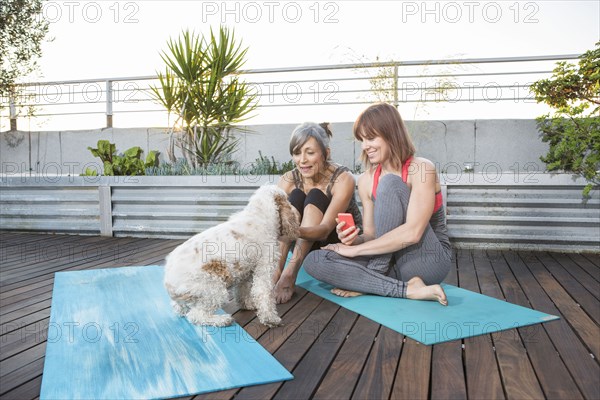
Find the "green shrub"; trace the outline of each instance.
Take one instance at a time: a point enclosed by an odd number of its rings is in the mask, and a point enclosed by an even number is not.
[[[583,176],[588,182],[583,193],[587,197],[594,185],[600,185],[600,42],[597,42],[596,49],[588,51],[581,56],[577,66],[564,62],[558,62],[551,79],[543,79],[532,84],[531,89],[535,95],[537,101],[545,103],[555,110],[553,114],[547,114],[537,118],[538,125],[543,141],[549,143],[548,153],[540,159],[547,164],[547,170],[571,172]]]
[[[262,154],[259,150],[259,157],[251,165],[248,172],[253,175],[282,175],[287,172],[291,170],[295,167],[293,161],[289,161],[285,162],[280,166],[278,162],[271,155],[271,159],[262,155]]]
[[[169,49],[161,52],[161,57],[165,63],[165,72],[158,72],[160,86],[151,86],[153,97],[171,114],[177,115],[176,123],[182,126],[183,134],[177,138],[172,128],[167,154],[170,161],[175,163],[175,144],[180,147],[188,164],[194,168],[227,161],[237,148],[239,140],[233,135],[234,131],[245,131],[238,124],[250,117],[257,107],[258,92],[240,78],[239,73],[244,64],[247,51],[236,38],[233,31],[222,26],[217,34],[210,29],[210,35],[201,35],[186,30],[176,39],[170,39],[167,44]]]
[[[144,162],[141,158],[143,151],[138,145],[127,150],[122,154],[117,154],[116,145],[106,140],[99,140],[97,144],[97,148],[88,147],[94,156],[99,158],[103,163],[103,175],[109,176],[126,175],[145,175],[146,168],[157,167],[159,163],[158,158],[159,152],[155,151],[150,151]],[[98,175],[98,171],[88,168],[85,171],[82,175],[87,176],[94,176]]]
[[[282,175],[295,167],[291,160],[280,164],[271,156],[271,158],[264,156],[259,150],[259,157],[252,163],[243,167],[238,162],[231,161],[216,163],[209,163],[196,167],[190,166],[186,159],[181,158],[173,163],[164,163],[159,166],[150,167],[146,169],[146,175],[161,176],[198,175]]]

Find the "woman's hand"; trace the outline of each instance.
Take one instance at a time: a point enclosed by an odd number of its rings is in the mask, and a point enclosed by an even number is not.
[[[347,229],[343,229],[347,222],[340,221],[338,218],[335,219],[337,223],[338,223],[336,227],[336,232],[340,241],[342,244],[350,246],[354,241],[358,235],[359,231],[357,227],[353,226]]]
[[[352,258],[353,258],[357,255],[356,252],[356,246],[351,246],[345,245],[341,243],[337,243],[333,244],[329,244],[326,246],[322,247],[322,249],[329,250],[333,251],[345,257]]]

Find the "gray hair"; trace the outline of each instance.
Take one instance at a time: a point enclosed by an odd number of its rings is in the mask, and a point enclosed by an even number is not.
[[[314,137],[324,156],[327,157],[327,152],[332,134],[328,123],[323,123],[319,124],[311,122],[306,122],[296,127],[292,133],[289,144],[289,150],[291,155],[293,155],[294,151],[299,149],[312,137]]]

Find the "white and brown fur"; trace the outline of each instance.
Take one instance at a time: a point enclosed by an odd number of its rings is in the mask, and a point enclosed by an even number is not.
[[[217,314],[217,310],[229,300],[229,289],[235,288],[237,301],[241,308],[256,310],[259,321],[268,326],[276,326],[281,324],[281,320],[277,313],[272,278],[280,256],[278,239],[285,237],[292,240],[297,238],[300,218],[298,212],[288,201],[284,191],[274,185],[266,185],[259,188],[250,199],[248,205],[240,212],[231,216],[227,221],[192,237],[172,251],[166,258],[164,283],[176,313],[187,318],[192,324],[219,326],[229,325],[234,322],[230,314]]]

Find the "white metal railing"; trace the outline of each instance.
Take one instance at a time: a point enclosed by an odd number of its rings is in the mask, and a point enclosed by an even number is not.
[[[279,110],[283,107],[346,106],[367,104],[380,100],[387,101],[397,105],[402,103],[419,105],[434,104],[488,103],[495,106],[498,102],[536,105],[528,86],[534,81],[549,76],[557,61],[577,59],[580,55],[550,55],[546,56],[403,61],[244,70],[239,73],[257,90],[260,112],[271,108]],[[150,86],[158,84],[156,76],[139,76],[135,77],[107,78],[32,83],[22,84],[23,90],[20,98],[2,99],[1,116],[10,119],[12,129],[16,129],[17,119],[25,116],[27,108],[34,107],[36,118],[53,118],[59,116],[105,116],[105,121],[96,120],[94,128],[113,126],[113,118],[139,113],[158,114],[165,119],[166,111],[151,97]],[[482,118],[481,114],[468,117]]]

